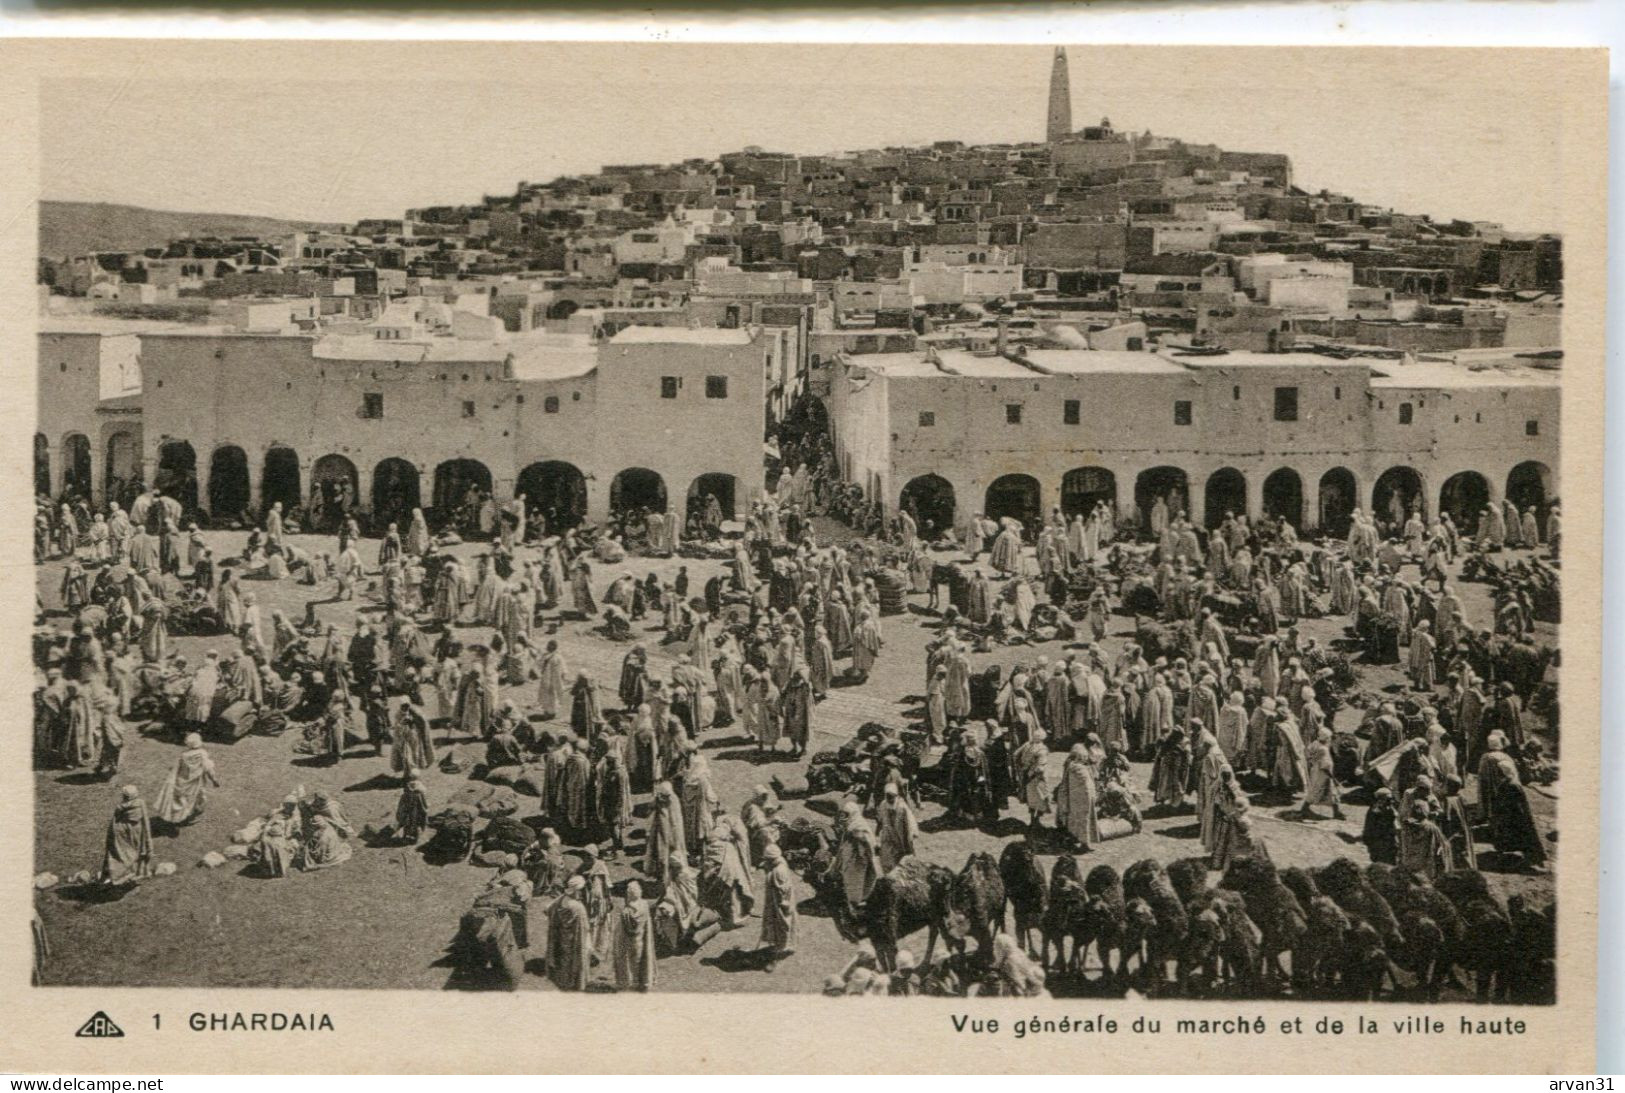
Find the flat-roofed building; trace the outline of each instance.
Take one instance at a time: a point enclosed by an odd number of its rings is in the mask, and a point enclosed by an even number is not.
[[[1015,349],[1000,354],[931,348],[921,352],[844,356],[835,364],[829,406],[842,472],[893,511],[907,500],[960,528],[976,512],[1036,521],[1058,506],[1070,515],[1106,500],[1122,518],[1144,517],[1158,495],[1184,507],[1197,522],[1213,526],[1228,513],[1283,515],[1302,530],[1342,534],[1353,508],[1450,510],[1459,522],[1482,502],[1506,495],[1543,505],[1556,496],[1558,380],[1551,358],[1449,354],[1424,357],[1165,350],[1161,352]]]

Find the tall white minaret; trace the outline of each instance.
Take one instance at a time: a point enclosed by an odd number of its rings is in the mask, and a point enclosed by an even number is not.
[[[1071,111],[1071,96],[1068,63],[1064,48],[1056,47],[1054,54],[1050,84],[1049,100],[1046,125],[1046,141],[1051,143],[1066,139],[1072,134]]]

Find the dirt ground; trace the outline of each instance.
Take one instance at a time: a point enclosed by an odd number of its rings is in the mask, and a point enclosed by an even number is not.
[[[352,860],[334,869],[269,881],[247,874],[239,861],[214,870],[196,866],[206,851],[224,849],[233,830],[266,813],[293,788],[337,790],[354,825],[392,816],[399,790],[385,759],[356,747],[336,766],[322,767],[295,753],[293,733],[209,746],[223,782],[198,823],[155,840],[155,861],[177,863],[177,874],[148,881],[110,903],[53,889],[35,896],[52,947],[42,980],[50,985],[383,988],[441,989],[458,984],[445,953],[461,915],[494,872],[474,864],[428,865],[416,849],[357,847]],[[65,876],[97,866],[118,786],[133,782],[150,802],[181,749],[171,729],[153,723],[130,733],[121,771],[111,784],[55,769],[35,772],[35,869]],[[768,972],[749,957],[758,940],[758,921],[716,936],[697,953],[661,960],[656,988],[665,991],[816,991],[853,953],[803,886],[798,950]],[[815,709],[810,753],[837,746],[867,720],[899,724],[922,716],[925,648],[938,622],[913,595],[908,613],[883,619],[886,645],[876,669],[862,686],[839,688]],[[833,815],[835,796],[805,797],[804,760],[762,755],[734,727],[703,736],[718,793],[735,810],[756,786],[776,777],[787,789],[784,817]],[[1346,803],[1342,820],[1299,821],[1285,802],[1255,801],[1255,828],[1279,865],[1320,865],[1340,856],[1367,861],[1358,839],[1365,808]],[[1143,832],[1106,840],[1080,861],[1085,870],[1103,861],[1120,869],[1145,856],[1168,861],[1200,853],[1194,814],[1148,817]],[[1025,832],[1024,808],[985,829],[948,827],[937,804],[920,809],[923,857],[956,869],[973,850],[993,852]],[[585,668],[606,691],[610,707],[625,645],[609,641],[580,621],[560,622],[551,611],[540,636],[557,636],[572,672]],[[707,560],[634,558],[594,570],[598,592],[621,572],[670,574],[684,564],[696,589],[722,565]],[[332,595],[293,582],[251,582],[267,624],[273,607],[302,619],[307,599]],[[972,670],[1065,655],[1061,643],[1006,646],[973,658]],[[57,608],[62,564],[52,561],[37,568],[38,593],[51,625],[67,625]],[[1549,899],[1551,874],[1489,873],[1500,895],[1521,891]],[[647,802],[640,800],[626,860],[609,863],[615,884],[637,877]],[[468,779],[434,770],[424,775],[432,813]],[[1530,802],[1543,836],[1553,829],[1558,785],[1533,789]],[[639,636],[651,649],[651,670],[661,674],[676,660],[661,647],[657,620],[646,620]],[[1491,617],[1486,585],[1462,584],[1468,619],[1477,625]],[[1342,618],[1303,621],[1300,631],[1324,644],[1344,635]],[[356,604],[318,602],[316,617],[353,630]],[[1396,666],[1364,667],[1364,690],[1401,685]],[[1133,619],[1114,615],[1106,647],[1113,655],[1133,630]],[[182,636],[174,644],[193,663],[218,639]],[[218,558],[241,550],[242,533],[208,533]],[[1132,781],[1146,805],[1149,764],[1136,764]],[[332,537],[300,536],[295,541],[308,548],[334,550]],[[530,973],[520,989],[553,989],[544,976]],[[532,925],[532,957],[541,954],[541,915]],[[504,696],[533,703],[534,689],[504,689]],[[537,799],[521,796],[521,817],[536,812]],[[1337,723],[1351,727],[1360,713],[1345,707]],[[487,628],[462,628],[469,641],[485,638]],[[924,932],[904,942],[923,956]],[[1494,863],[1493,849],[1480,844],[1481,865]],[[377,542],[363,542],[362,555],[371,565]],[[361,614],[382,614],[375,600],[367,600]],[[821,522],[820,533],[835,536],[842,528]],[[482,547],[467,543],[458,553],[477,554]]]

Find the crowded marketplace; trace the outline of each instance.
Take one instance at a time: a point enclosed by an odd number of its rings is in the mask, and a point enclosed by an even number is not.
[[[35,522],[35,977],[42,984],[380,987],[477,990],[822,992],[826,994],[1551,1002],[1554,982],[1560,502],[1487,501],[1465,521],[1402,496],[1381,510],[1354,508],[1339,535],[1240,509],[1194,518],[1184,489],[1018,516],[943,518],[908,495],[893,509],[842,476],[827,429],[793,414],[777,437],[768,487],[734,514],[732,498],[692,495],[684,513],[624,502],[593,523],[480,490],[382,524],[328,496],[213,520],[166,489],[132,481],[97,505],[81,492],[39,497]]]

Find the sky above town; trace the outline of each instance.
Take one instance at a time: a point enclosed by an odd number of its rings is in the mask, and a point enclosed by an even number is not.
[[[476,202],[485,194],[510,193],[517,182],[593,171],[606,164],[708,157],[747,146],[807,154],[954,139],[970,143],[1042,140],[1052,47],[546,44],[417,46],[405,54],[353,43],[283,43],[146,63],[136,49],[95,78],[48,79],[40,92],[41,196],[201,212],[253,214],[332,222],[399,216],[409,207]],[[1550,69],[1499,51],[1411,51],[1396,65],[1391,51],[1243,49],[1163,54],[1154,47],[1071,47],[1069,51],[1074,126],[1109,118],[1119,130],[1147,131],[1242,151],[1278,151],[1292,156],[1298,184],[1410,212],[1499,222],[1517,232],[1560,227],[1562,118],[1538,78]]]

